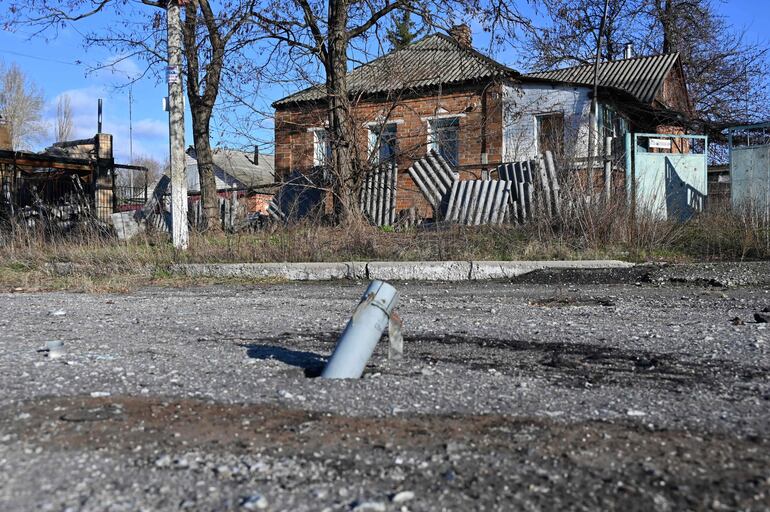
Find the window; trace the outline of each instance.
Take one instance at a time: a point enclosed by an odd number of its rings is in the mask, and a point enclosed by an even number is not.
[[[442,156],[450,165],[455,166],[459,163],[459,117],[446,118],[434,119],[429,121],[429,148],[434,150]]]
[[[371,126],[369,130],[369,147],[373,163],[379,163],[388,162],[395,159],[397,147],[397,123],[385,123],[387,124],[376,126]]]
[[[608,105],[602,104],[599,109],[599,114],[598,123],[600,140],[598,146],[606,151],[606,137],[613,137],[611,150],[613,155],[621,154],[623,152],[625,143],[624,141],[625,135],[628,131],[628,122],[618,112]]]
[[[538,149],[539,154],[549,151],[556,155],[561,155],[563,151],[564,135],[564,118],[563,113],[551,113],[551,114],[536,115],[536,121]]]
[[[331,148],[329,142],[328,131],[325,129],[313,129],[313,142],[314,146],[313,161],[313,166],[323,166],[328,164],[331,159]]]

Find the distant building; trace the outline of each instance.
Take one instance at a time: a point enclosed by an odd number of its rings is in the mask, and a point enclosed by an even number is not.
[[[266,212],[268,202],[272,197],[272,191],[268,188],[276,182],[273,155],[255,152],[247,152],[222,148],[213,148],[214,171],[217,190],[220,195],[228,194],[235,190],[241,202],[245,203],[247,212]],[[192,146],[186,151],[186,171],[188,191],[188,196],[200,196],[200,182],[195,150]]]

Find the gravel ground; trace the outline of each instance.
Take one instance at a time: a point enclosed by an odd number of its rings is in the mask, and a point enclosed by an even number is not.
[[[769,264],[638,268],[627,270],[535,273],[510,282],[460,283],[397,283],[405,336],[405,359],[387,361],[387,343],[381,342],[362,380],[328,382],[316,378],[366,283],[291,284],[142,290],[118,295],[52,293],[4,294],[0,303],[0,510],[362,510],[770,510],[770,329],[752,315],[770,305]],[[42,350],[51,339],[64,341],[64,355],[54,358]]]

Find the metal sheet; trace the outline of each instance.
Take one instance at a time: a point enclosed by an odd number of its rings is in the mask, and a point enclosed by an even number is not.
[[[442,203],[444,203],[453,186],[458,181],[458,175],[439,154],[431,150],[427,156],[414,162],[407,172],[429,203],[433,208],[437,216],[442,209]]]
[[[498,224],[503,221],[510,199],[512,182],[508,181],[494,180],[467,180],[455,182],[450,193],[445,219],[465,225],[475,225]]]
[[[373,225],[378,226],[392,225],[395,219],[397,180],[397,165],[393,163],[387,163],[373,170],[367,174],[362,185],[359,203],[362,207],[362,211]]]
[[[704,136],[689,136],[674,134],[634,134],[632,146],[636,184],[631,179],[627,179],[629,194],[635,193],[637,209],[656,218],[683,221],[704,210],[707,196],[707,165],[708,139]],[[704,141],[704,150],[703,154],[689,153],[655,153],[647,151],[639,145],[639,138],[672,138]]]

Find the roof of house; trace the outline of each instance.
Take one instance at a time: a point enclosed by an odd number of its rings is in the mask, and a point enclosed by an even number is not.
[[[246,189],[274,183],[275,172],[273,155],[267,154],[259,154],[258,164],[254,165],[254,153],[222,148],[213,149],[214,170],[217,190],[229,189],[233,187]],[[187,151],[186,160],[186,170],[188,186],[188,192],[195,193],[201,192],[197,162],[194,150]]]
[[[628,93],[643,103],[652,104],[666,77],[677,62],[679,53],[652,56],[640,57],[599,63],[598,85],[602,87],[611,87]],[[524,78],[530,78],[590,86],[593,85],[594,65],[582,65],[560,69],[526,74]]]
[[[348,87],[352,94],[371,94],[440,85],[455,84],[471,81],[512,76],[518,76],[518,72],[499,63],[471,48],[462,45],[450,36],[442,34],[433,34],[354,69],[347,74]],[[277,106],[298,102],[321,100],[326,96],[324,85],[316,85],[278,100],[272,105]]]

